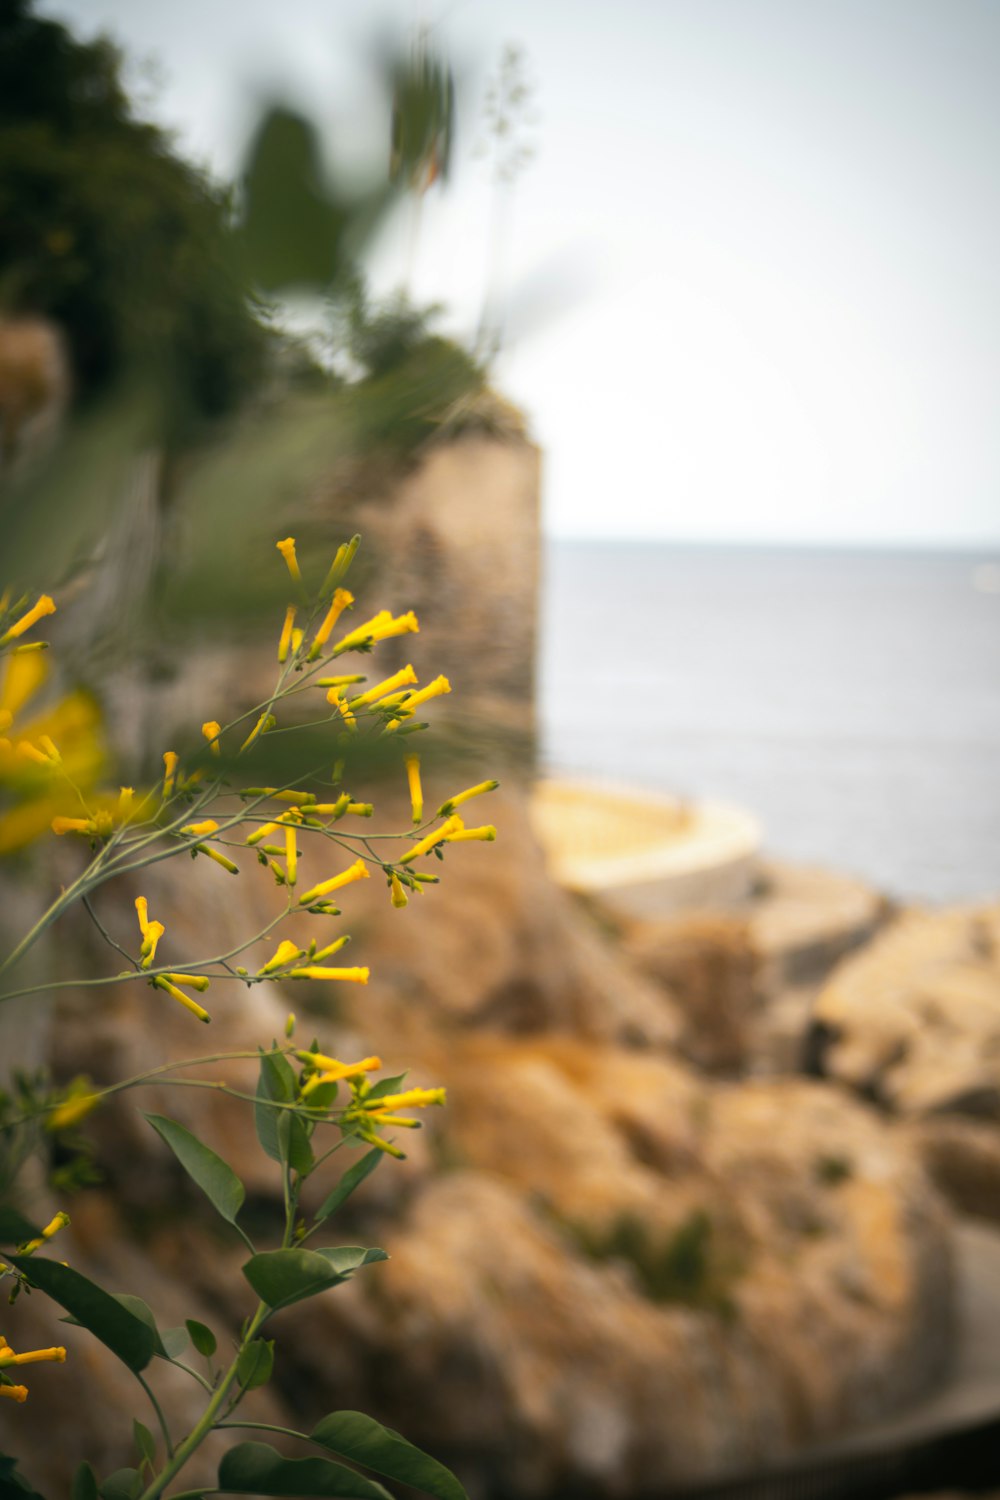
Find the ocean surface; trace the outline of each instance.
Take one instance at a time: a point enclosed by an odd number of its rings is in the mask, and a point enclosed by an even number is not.
[[[938,904],[1000,895],[1000,554],[702,547],[647,543],[549,542],[545,559],[540,693],[544,763],[549,770],[587,774],[692,798],[709,797],[741,804],[760,818],[770,854],[858,874],[893,896]]]

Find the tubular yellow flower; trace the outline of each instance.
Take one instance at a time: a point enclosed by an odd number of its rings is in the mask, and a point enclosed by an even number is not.
[[[0,1368],[44,1362],[65,1362],[66,1356],[66,1349],[61,1346],[24,1352],[16,1355],[9,1346],[0,1350]]]
[[[367,681],[365,674],[354,673],[356,674],[343,674],[336,676],[315,678],[315,686],[327,688],[347,686]]]
[[[291,650],[293,654],[297,654],[304,638],[304,630],[296,627],[292,630],[291,639]]]
[[[143,942],[141,946],[141,967],[145,969],[152,968],[154,961],[159,939],[163,936],[165,929],[164,925],[158,921],[153,921],[148,923],[143,936]]]
[[[350,700],[350,707],[354,710],[374,702],[398,689],[411,684],[416,684],[418,680],[412,664],[408,664],[404,668],[370,688],[360,695]]]
[[[288,825],[285,834],[286,880],[290,888],[296,884],[297,874],[297,850],[296,831],[294,827]]]
[[[51,769],[58,759],[58,750],[52,756],[44,750],[33,745],[25,739],[17,743],[17,752],[20,756],[44,767]]]
[[[317,963],[339,951],[350,942],[350,935],[344,935],[337,939],[332,943],[317,951],[309,953],[309,963]]]
[[[60,836],[69,833],[74,833],[88,834],[93,832],[93,821],[89,819],[59,816],[51,820],[51,826],[53,833]]]
[[[344,793],[333,803],[315,804],[308,809],[309,814],[314,814],[318,817],[330,817],[336,820],[345,814],[351,805],[351,799],[349,793]]]
[[[240,753],[248,749],[257,739],[261,735],[275,726],[276,722],[274,715],[265,710],[261,715],[248,736],[240,748]]]
[[[56,605],[50,596],[43,594],[33,606],[0,636],[0,647],[19,637],[32,627],[39,619],[56,612]]]
[[[48,1130],[54,1132],[69,1128],[84,1119],[100,1103],[100,1095],[86,1092],[70,1097],[52,1111],[47,1118],[45,1123]]]
[[[63,1211],[59,1211],[52,1219],[40,1232],[39,1236],[27,1242],[22,1248],[21,1254],[31,1255],[56,1234],[70,1223],[69,1215]],[[2,1351],[0,1351],[0,1363],[2,1363]]]
[[[364,860],[360,858],[338,875],[316,885],[300,896],[299,905],[305,905],[318,898],[322,897],[355,881],[370,878],[368,868]]]
[[[357,627],[341,639],[334,648],[334,653],[342,653],[366,642],[375,642],[406,633],[419,632],[419,624],[412,610],[395,618],[386,610],[382,610],[370,620]]]
[[[405,864],[429,852],[436,845],[447,841],[456,833],[463,829],[464,825],[460,817],[453,815],[438,829],[428,834],[399,859],[398,863]]]
[[[268,961],[257,971],[259,977],[266,976],[287,965],[296,961],[303,956],[303,950],[294,943],[288,940],[283,940],[279,945],[272,958]]]
[[[394,873],[391,877],[390,883],[391,897],[391,903],[394,908],[404,908],[408,903],[408,897],[398,876]]]
[[[378,1125],[390,1127],[397,1126],[405,1128],[420,1128],[421,1122],[410,1118],[374,1112],[368,1117]]]
[[[449,835],[446,842],[475,841],[496,841],[497,831],[493,825],[484,825],[473,829],[463,829]]]
[[[145,936],[148,926],[148,900],[143,896],[139,896],[135,898],[135,905],[141,933]]]
[[[217,831],[219,826],[218,821],[207,819],[202,821],[181,826],[180,833],[184,835],[199,837],[207,835]]]
[[[438,809],[438,816],[446,816],[455,811],[456,808],[475,797],[482,795],[498,788],[499,782],[493,778],[470,787],[450,798]]]
[[[387,731],[394,731],[405,718],[410,717],[418,706],[434,697],[451,693],[451,682],[443,675],[439,675],[430,684],[414,693],[407,695],[399,705],[401,717],[391,720],[387,726]]]
[[[290,970],[287,977],[294,979],[336,980],[368,984],[370,972],[369,967],[334,968],[314,965]]]
[[[302,584],[302,577],[295,551],[295,539],[290,536],[274,544],[283,557],[292,578],[298,584]]]
[[[366,1058],[356,1063],[346,1064],[330,1056],[317,1052],[297,1050],[295,1056],[300,1060],[316,1068],[326,1074],[343,1077],[382,1069],[382,1060],[375,1056]]]
[[[179,759],[178,755],[172,751],[166,751],[163,756],[165,770],[163,786],[163,800],[169,799],[173,792]]]
[[[163,976],[176,985],[187,985],[200,992],[205,992],[209,988],[210,980],[207,976],[187,973],[169,973]]]
[[[405,1153],[390,1142],[375,1134],[365,1132],[362,1137],[368,1144],[400,1160],[405,1160]]]
[[[0,1384],[0,1398],[7,1398],[23,1404],[27,1400],[28,1394],[28,1390],[24,1385],[16,1384]]]
[[[212,752],[216,755],[221,755],[221,747],[218,738],[221,732],[221,726],[219,722],[210,720],[203,723],[201,730],[203,736],[207,741]]]
[[[309,652],[308,660],[313,661],[320,655],[323,647],[331,634],[344,610],[354,604],[354,597],[348,590],[337,588],[326,615],[318,628]]]
[[[208,1023],[211,1019],[208,1012],[182,990],[171,980],[162,975],[154,977],[151,982],[154,987],[164,991],[203,1022]],[[188,982],[188,976],[176,976]]]
[[[363,1108],[367,1111],[392,1111],[402,1108],[420,1108],[432,1105],[444,1105],[446,1101],[446,1091],[443,1086],[429,1089],[415,1088],[369,1100],[363,1101]]]
[[[355,726],[355,718],[343,696],[341,688],[331,688],[327,694],[327,700],[330,705],[338,710],[345,722],[351,727]]]
[[[209,857],[218,864],[230,874],[240,874],[239,868],[234,862],[217,850],[207,845],[197,845],[196,853]]]
[[[423,796],[420,773],[420,758],[418,754],[412,753],[405,757],[404,762],[407,774],[412,808],[412,821],[415,826],[420,824],[423,820]]]
[[[296,605],[290,605],[287,609],[279,641],[277,657],[278,661],[283,664],[287,659],[292,638],[293,627],[297,611]]]

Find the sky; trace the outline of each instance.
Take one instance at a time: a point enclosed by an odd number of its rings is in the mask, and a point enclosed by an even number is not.
[[[411,265],[411,225],[404,211],[385,230],[369,270],[376,289],[389,296],[410,269],[414,297],[447,305],[442,328],[471,339],[483,307],[497,203],[481,144],[483,94],[506,43],[522,45],[537,119],[524,128],[535,153],[502,201],[502,279],[507,337],[494,380],[525,411],[545,454],[544,526],[551,535],[710,541],[1000,547],[1000,308],[996,270],[1000,262],[1000,7],[995,0],[479,0],[239,0],[43,0],[39,8],[88,36],[103,28],[125,47],[143,113],[176,131],[178,147],[223,177],[235,174],[262,100],[280,95],[313,113],[334,158],[356,158],[378,130],[369,64],[379,29],[405,40],[423,23],[448,50],[461,81],[456,169],[446,194],[428,193]]]

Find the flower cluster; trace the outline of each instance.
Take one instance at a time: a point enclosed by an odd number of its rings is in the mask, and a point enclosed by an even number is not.
[[[400,1110],[419,1109],[446,1103],[445,1088],[414,1088],[393,1092],[372,1083],[368,1075],[382,1067],[381,1058],[372,1056],[351,1065],[313,1050],[297,1050],[295,1055],[303,1065],[299,1089],[303,1100],[314,1107],[332,1103],[340,1084],[345,1082],[350,1092],[350,1102],[339,1115],[339,1125],[346,1135],[354,1136],[370,1146],[400,1159],[404,1157],[402,1150],[379,1133],[382,1128],[418,1129],[420,1120],[399,1114]]]

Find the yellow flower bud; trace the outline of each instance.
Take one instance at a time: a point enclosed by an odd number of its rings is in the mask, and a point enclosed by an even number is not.
[[[350,700],[350,707],[354,710],[371,703],[409,684],[415,684],[418,680],[412,664],[408,665],[388,678],[370,688],[360,695]]]
[[[211,1019],[207,1011],[185,993],[173,982],[165,976],[156,976],[151,982],[153,986],[164,991],[203,1022],[208,1023]]]
[[[433,698],[451,692],[451,685],[447,677],[440,675],[429,684],[415,693],[410,694],[400,703],[399,707],[402,717],[392,720],[387,726],[387,731],[394,731],[403,721],[403,717],[411,717],[416,707]]]
[[[420,773],[420,758],[418,754],[413,753],[406,756],[404,762],[407,774],[412,808],[412,821],[415,826],[420,824],[423,820],[423,797]]]
[[[398,863],[407,863],[431,851],[435,845],[448,841],[456,833],[463,829],[464,825],[460,817],[453,815],[438,829],[433,831],[427,835],[399,859]]]
[[[446,816],[454,811],[459,806],[475,797],[482,795],[499,787],[499,781],[491,779],[477,784],[448,799],[438,810],[438,816]]]
[[[290,605],[287,609],[279,641],[277,661],[283,664],[287,659],[292,638],[293,627],[297,609],[296,605]]]
[[[221,726],[218,721],[206,721],[202,726],[201,731],[211,750],[216,755],[221,755],[221,748],[218,738],[221,732]]]
[[[50,596],[42,594],[35,605],[30,609],[17,621],[6,630],[0,638],[0,647],[19,637],[32,627],[39,619],[56,611],[56,605]]]
[[[299,897],[299,905],[305,905],[318,898],[322,897],[355,881],[370,878],[368,868],[364,860],[360,858],[338,875],[318,884]]]
[[[446,1089],[441,1087],[427,1089],[415,1088],[365,1101],[363,1106],[366,1111],[392,1111],[400,1108],[423,1107],[431,1105],[444,1105],[446,1101]]]
[[[300,968],[295,968],[290,970],[287,977],[294,979],[309,979],[346,981],[367,984],[369,979],[370,971],[368,967],[335,968],[320,966],[307,966]]]
[[[318,657],[344,610],[354,604],[354,596],[347,590],[337,588],[327,613],[317,630],[307,659],[311,661]]]
[[[173,792],[179,758],[174,751],[166,751],[163,756],[165,771],[163,789],[163,800],[169,799]]]
[[[404,908],[408,903],[408,897],[397,874],[393,873],[390,880],[391,898],[391,903],[394,908]]]

